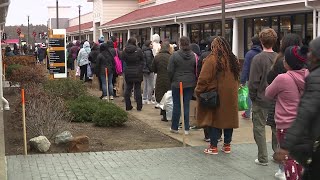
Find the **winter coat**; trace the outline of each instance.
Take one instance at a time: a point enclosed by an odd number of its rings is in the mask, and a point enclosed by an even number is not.
[[[89,55],[91,51],[89,42],[85,42],[83,46],[84,47],[80,49],[77,59],[78,66],[83,66],[89,64]]]
[[[179,88],[179,83],[182,82],[184,88],[193,87],[197,86],[196,85],[196,76],[195,74],[196,70],[195,71],[196,65],[196,59],[194,53],[191,51],[186,51],[180,50],[176,52],[170,57],[170,58],[168,66],[168,72],[171,84],[171,86],[175,88]]]
[[[98,51],[100,51],[99,48],[95,48],[97,49],[92,49],[89,55],[89,60],[91,64],[91,68],[93,69],[93,73],[96,74],[98,73],[95,72],[96,68],[97,58],[100,52]]]
[[[105,44],[101,44],[100,51],[100,52],[97,57],[96,65],[95,70],[96,74],[101,76],[102,75],[106,75],[105,67],[106,68],[108,68],[108,74],[113,74],[114,70],[114,56],[113,52],[110,52],[110,47],[108,44],[104,43]],[[113,50],[113,46],[112,44],[112,48]]]
[[[262,47],[255,45],[253,46],[252,46],[251,50],[246,53],[244,62],[241,76],[240,81],[241,84],[245,84],[248,80],[249,81],[250,70],[251,64],[252,59],[263,50],[260,48]]]
[[[217,68],[217,58],[214,54],[210,54],[206,59],[203,64],[197,84],[195,91],[198,98],[202,92],[203,93],[208,92],[216,89],[219,95],[220,101],[220,106],[214,109],[205,107],[200,104],[199,100],[197,100],[197,121],[199,127],[211,127],[223,129],[238,128],[239,126],[238,103],[238,92],[239,82],[235,79],[234,74],[230,71],[229,66],[229,61],[224,58],[221,60],[226,64],[221,66],[229,67],[223,72],[219,73],[218,77],[216,76]]]
[[[45,58],[47,54],[47,49],[45,48],[39,48],[38,51],[38,57],[39,61],[43,61]]]
[[[151,67],[152,65],[152,63],[154,59],[153,53],[151,48],[147,47],[144,46],[142,50],[143,51],[144,63],[143,73],[149,73],[153,72]]]
[[[281,144],[281,148],[291,151],[299,145],[303,144],[306,140],[310,140],[314,142],[316,139],[320,137],[320,115],[319,111],[320,107],[320,103],[319,99],[320,95],[320,65],[319,65],[311,69],[310,75],[306,78],[305,83],[305,88],[303,96],[301,97],[297,115],[296,119],[288,130],[285,137],[285,141]],[[319,179],[320,175],[319,171],[320,167],[320,158],[318,152],[318,156],[312,160],[311,168],[312,168],[310,173],[314,175],[311,179]],[[315,177],[317,173],[317,178]]]
[[[304,90],[305,78],[310,72],[306,69],[300,69],[302,70],[289,71],[286,73],[278,75],[275,79],[266,89],[266,97],[276,100],[275,113],[275,120],[277,129],[288,129],[291,125],[294,120],[295,120],[297,112],[297,108],[300,100],[300,97]]]
[[[156,100],[159,104],[161,100],[166,92],[171,89],[170,87],[170,83],[167,68],[171,54],[170,55],[169,51],[160,51],[159,53],[154,59],[152,66],[152,71],[157,74],[155,90],[155,94]]]
[[[275,64],[273,65],[272,70],[268,73],[267,80],[268,84],[271,84],[276,77],[280,74],[286,73],[287,71],[284,67],[283,63],[284,59],[284,57],[283,57],[280,59],[276,60]],[[271,104],[268,111],[267,121],[266,124],[272,127],[276,127],[274,116],[275,116],[275,109],[276,103],[274,99]]]
[[[124,72],[125,76],[125,81],[128,82],[142,82],[143,78],[143,69],[144,65],[143,54],[141,49],[134,45],[128,44],[122,54],[122,59],[125,63],[125,68]]]
[[[76,60],[80,49],[80,46],[79,48],[80,44],[79,46],[77,45],[75,45],[71,48],[70,53],[71,51],[71,56],[73,60]]]

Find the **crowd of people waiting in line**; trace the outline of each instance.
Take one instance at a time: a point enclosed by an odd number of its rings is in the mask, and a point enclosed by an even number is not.
[[[273,159],[279,163],[279,169],[274,176],[278,179],[320,179],[320,159],[319,155],[320,117],[318,111],[320,107],[320,38],[313,40],[308,47],[302,45],[301,38],[295,34],[288,34],[281,39],[280,53],[272,51],[278,39],[277,34],[273,29],[268,28],[261,31],[259,35],[252,38],[252,49],[246,53],[242,71],[238,58],[234,55],[228,42],[222,37],[209,37],[204,53],[197,44],[191,44],[188,37],[180,37],[178,48],[169,41],[160,42],[160,36],[155,34],[152,41],[146,41],[142,48],[138,47],[136,38],[130,38],[122,53],[118,49],[116,37],[112,37],[105,44],[104,39],[99,38],[99,44],[73,42],[68,45],[68,67],[73,69],[75,60],[80,69],[80,80],[89,81],[88,71],[92,71],[98,78],[102,92],[101,99],[107,99],[107,90],[112,101],[114,97],[124,95],[125,107],[128,112],[134,109],[131,102],[132,90],[137,104],[136,110],[141,111],[144,104],[155,104],[156,108],[167,91],[172,91],[173,111],[170,132],[179,133],[180,112],[183,105],[185,126],[184,133],[189,134],[190,127],[189,123],[190,103],[192,99],[197,99],[197,127],[204,128],[205,138],[211,144],[203,152],[207,154],[219,154],[218,144],[224,134],[222,150],[225,154],[231,153],[231,143],[234,129],[239,127],[238,104],[238,89],[242,86],[249,86],[249,96],[248,100],[251,107],[241,115],[245,119],[252,119],[254,138],[258,148],[258,155],[255,161],[257,165],[267,166],[269,162],[267,148],[265,126],[269,125],[272,130],[272,147],[274,152]],[[183,83],[183,104],[180,104],[180,82]],[[114,92],[114,87],[118,90],[124,89],[124,93]],[[108,90],[106,79],[106,67],[108,71]],[[162,109],[163,120],[167,122],[165,113]],[[121,73],[119,69],[118,59],[121,63]],[[142,82],[144,82],[143,94],[141,88]]]

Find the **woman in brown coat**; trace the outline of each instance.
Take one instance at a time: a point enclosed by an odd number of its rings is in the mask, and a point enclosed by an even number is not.
[[[216,109],[205,107],[198,102],[197,120],[200,127],[209,127],[210,139],[210,146],[204,152],[208,154],[218,154],[217,144],[223,129],[224,135],[224,145],[222,149],[225,153],[230,153],[231,149],[230,144],[232,139],[233,129],[239,127],[238,106],[238,93],[240,71],[239,62],[236,56],[232,52],[230,46],[226,40],[221,37],[216,37],[211,45],[212,49],[211,53],[204,61],[195,91],[198,98],[202,92],[203,93],[208,92],[213,90],[217,90],[220,100],[220,105]]]

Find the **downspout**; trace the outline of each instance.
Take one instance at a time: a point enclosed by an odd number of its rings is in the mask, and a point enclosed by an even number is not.
[[[305,7],[309,9],[313,10],[313,38],[314,40],[317,36],[317,12],[316,8],[315,8],[311,6],[309,6],[308,1],[309,0],[305,0]]]
[[[2,77],[3,72],[3,68],[2,63],[3,65],[2,53],[2,49],[0,44],[0,96],[2,99],[3,103],[1,103],[1,110],[10,110],[9,103],[3,96],[3,75]],[[2,33],[3,33],[1,29],[0,34],[0,43],[2,40]]]

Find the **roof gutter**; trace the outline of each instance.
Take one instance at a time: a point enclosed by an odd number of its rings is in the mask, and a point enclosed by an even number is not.
[[[185,12],[183,12],[171,14],[164,16],[158,17],[148,18],[141,20],[137,20],[130,23],[127,22],[110,25],[101,26],[99,29],[105,29],[105,28],[109,29],[122,28],[134,26],[144,24],[146,24],[158,22],[170,20],[174,17],[174,21],[176,19],[178,19],[174,22],[178,21],[180,15],[181,16],[186,16],[198,13],[218,11],[222,8],[218,6],[213,7],[203,8],[199,9]],[[261,4],[261,0],[252,0],[250,1],[241,2],[227,5],[226,4],[226,9],[237,8],[243,7],[245,6],[252,5]],[[272,2],[283,2],[280,0],[270,0],[269,3]],[[297,0],[293,2],[302,2],[299,0]],[[230,9],[229,12],[231,12]]]

